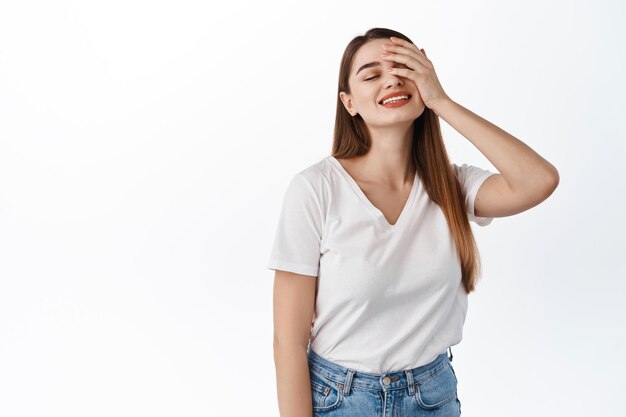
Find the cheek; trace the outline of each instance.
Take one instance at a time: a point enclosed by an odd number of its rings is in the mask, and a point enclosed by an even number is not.
[[[378,94],[374,91],[363,91],[363,92],[359,99],[358,104],[363,107],[370,107],[373,105],[378,105],[377,100]]]

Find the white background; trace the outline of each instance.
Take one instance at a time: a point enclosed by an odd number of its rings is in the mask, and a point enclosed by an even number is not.
[[[265,269],[284,191],[292,175],[330,154],[339,62],[347,42],[372,27],[388,27],[404,33],[428,54],[449,97],[522,140],[559,169],[561,185],[543,204],[513,217],[495,219],[487,228],[473,226],[483,261],[483,277],[470,299],[463,341],[452,349],[464,417],[618,415],[624,411],[622,398],[626,368],[625,238],[623,164],[626,147],[622,118],[625,105],[624,2],[612,1],[513,1],[281,2],[92,1],[3,2],[0,7],[0,416],[278,416],[272,345],[272,270]],[[494,170],[493,165],[470,143],[442,120],[442,128],[451,160]]]

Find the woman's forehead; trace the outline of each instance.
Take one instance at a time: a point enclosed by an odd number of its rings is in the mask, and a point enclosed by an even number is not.
[[[358,59],[371,58],[375,56],[377,57],[380,55],[380,51],[383,50],[382,45],[385,44],[392,44],[391,40],[385,39],[375,39],[367,42],[360,47],[355,55],[355,63]]]

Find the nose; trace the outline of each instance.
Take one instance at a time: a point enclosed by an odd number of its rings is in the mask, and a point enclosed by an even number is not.
[[[395,86],[399,86],[403,85],[403,81],[402,78],[396,75],[390,73],[389,72],[385,81],[385,88],[387,88]]]

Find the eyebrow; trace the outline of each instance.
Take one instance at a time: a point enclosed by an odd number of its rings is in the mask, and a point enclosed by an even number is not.
[[[372,67],[377,66],[381,66],[381,63],[378,61],[375,61],[365,64],[358,69],[355,75],[356,76],[362,70]],[[394,63],[393,61],[392,66],[402,66],[406,67],[406,65],[401,63],[395,62]]]
[[[374,66],[379,66],[382,64],[378,61],[373,61],[375,62],[372,62],[365,64],[358,69],[355,75],[355,76],[359,74],[360,71]]]

